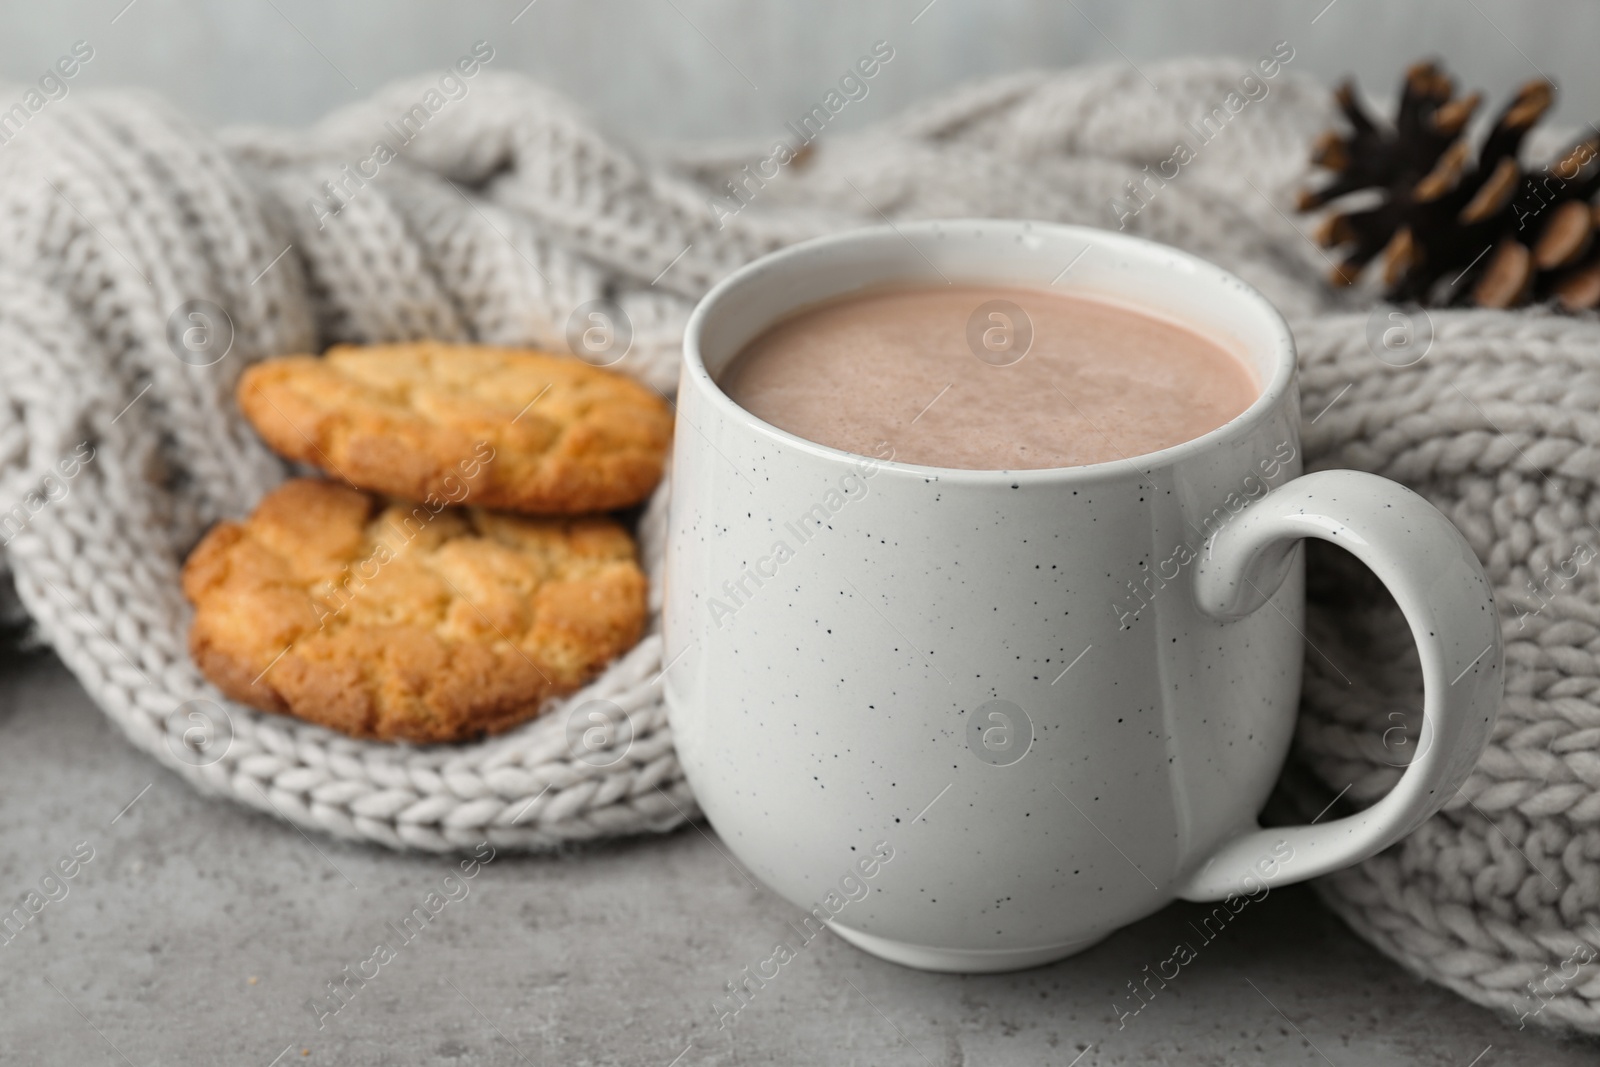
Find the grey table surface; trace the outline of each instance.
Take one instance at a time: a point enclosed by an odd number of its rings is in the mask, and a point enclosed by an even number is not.
[[[727,982],[790,935],[799,911],[747,879],[703,827],[543,856],[497,855],[407,944],[388,931],[456,871],[459,858],[401,854],[314,837],[223,800],[204,798],[123,740],[52,657],[3,655],[0,668],[0,898],[10,907],[76,846],[94,853],[0,952],[0,1061],[35,1064],[590,1064],[690,1067],[702,1064],[956,1065],[1281,1064],[1559,1067],[1600,1062],[1600,1044],[1540,1034],[1420,981],[1358,940],[1304,888],[1281,889],[1245,909],[1135,1015],[1127,987],[1188,939],[1204,908],[1179,903],[1060,964],[1003,976],[924,974],[872,959],[826,933],[800,951],[724,1030],[711,1007]],[[373,953],[380,939],[400,944],[336,1014],[320,1015],[309,1004]]]

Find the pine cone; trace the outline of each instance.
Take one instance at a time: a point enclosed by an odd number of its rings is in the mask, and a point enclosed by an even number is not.
[[[1553,300],[1570,311],[1600,306],[1600,241],[1594,240],[1600,209],[1589,201],[1600,188],[1600,137],[1582,140],[1553,163],[1525,172],[1518,155],[1526,134],[1554,103],[1554,86],[1542,79],[1525,84],[1505,107],[1476,151],[1464,130],[1482,100],[1478,93],[1457,97],[1452,79],[1434,63],[1422,62],[1408,70],[1394,127],[1376,122],[1359,101],[1353,83],[1346,81],[1334,95],[1351,131],[1326,131],[1314,144],[1311,162],[1334,173],[1333,180],[1319,189],[1302,191],[1297,208],[1308,212],[1355,193],[1376,191],[1376,205],[1331,212],[1315,231],[1319,244],[1346,251],[1329,278],[1337,286],[1352,285],[1380,252],[1390,301],[1504,307]]]

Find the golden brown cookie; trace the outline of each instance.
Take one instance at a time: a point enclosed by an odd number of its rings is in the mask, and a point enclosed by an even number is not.
[[[644,500],[659,482],[673,429],[667,403],[650,389],[622,375],[593,367],[576,358],[531,350],[422,341],[380,346],[336,346],[320,358],[299,354],[254,365],[242,376],[237,393],[241,409],[269,445],[283,456],[312,465],[359,488],[413,500],[440,499],[539,514],[571,514],[629,506]]]
[[[196,608],[188,642],[196,665],[227,696],[258,708],[286,713],[360,737],[425,743],[455,741],[505,730],[537,714],[546,698],[573,691],[638,640],[646,615],[646,587],[629,533],[607,518],[537,519],[463,508],[391,502],[331,482],[303,479],[288,482],[265,497],[246,522],[221,522],[204,537],[183,568],[183,591]]]

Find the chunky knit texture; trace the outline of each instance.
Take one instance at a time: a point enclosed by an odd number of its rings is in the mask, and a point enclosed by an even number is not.
[[[1252,281],[1289,316],[1300,344],[1309,465],[1366,469],[1412,485],[1463,528],[1495,583],[1507,639],[1507,701],[1481,766],[1438,816],[1385,854],[1319,884],[1332,906],[1381,950],[1466,996],[1539,1023],[1600,1028],[1600,632],[1600,494],[1600,323],[1538,312],[1435,311],[1431,350],[1406,368],[1377,360],[1366,340],[1371,296],[1325,290],[1326,263],[1286,212],[1311,133],[1332,121],[1322,89],[1283,73],[1205,144],[1186,123],[1223,105],[1247,65],[1210,60],[1146,67],[1019,75],[965,89],[858,136],[823,134],[814,157],[754,190],[741,210],[713,212],[706,203],[740,164],[770,156],[771,143],[638,155],[612,145],[568,102],[520,78],[483,73],[329,219],[310,207],[429,86],[402,83],[303,132],[234,129],[208,136],[152,100],[85,93],[51,106],[0,152],[0,506],[45,500],[6,543],[17,594],[41,633],[130,740],[197,784],[315,830],[407,848],[447,850],[484,839],[522,848],[673,826],[695,814],[662,714],[659,639],[653,634],[582,694],[513,734],[474,745],[426,750],[356,741],[230,705],[231,743],[214,763],[180,759],[185,701],[221,700],[189,663],[177,574],[184,555],[213,520],[242,515],[286,473],[239,418],[230,396],[242,367],[266,354],[423,337],[562,346],[572,309],[603,296],[622,306],[634,328],[634,347],[618,368],[670,393],[685,315],[711,282],[765,250],[846,225],[926,216],[1005,215],[1114,226],[1195,251]],[[1415,738],[1421,687],[1413,649],[1395,610],[1335,553],[1314,554],[1306,697],[1289,792],[1310,806],[1366,804],[1391,786]],[[634,738],[624,757],[605,767],[571,756],[567,711],[599,697],[630,713]],[[174,357],[168,317],[195,298],[226,308],[236,335],[227,357],[202,368]],[[639,521],[658,603],[665,488]],[[1145,180],[1181,141],[1195,153],[1171,181]],[[68,479],[58,465],[88,444],[94,455]],[[1124,199],[1132,178],[1147,190],[1142,205]]]

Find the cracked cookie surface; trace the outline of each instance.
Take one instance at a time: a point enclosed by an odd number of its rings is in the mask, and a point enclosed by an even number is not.
[[[659,394],[623,375],[593,367],[574,357],[524,349],[421,341],[386,345],[332,347],[324,356],[294,355],[258,363],[242,374],[237,395],[242,411],[272,449],[287,458],[309,464],[356,487],[408,499],[451,498],[467,464],[479,467],[470,484],[470,504],[537,514],[573,514],[631,506],[644,500],[660,481],[672,433],[672,412]]]
[[[260,709],[286,713],[358,737],[424,743],[458,741],[507,729],[537,715],[546,700],[575,690],[638,640],[645,622],[647,585],[630,534],[608,517],[533,518],[466,508],[392,502],[331,482],[298,478],[267,494],[247,521],[218,523],[185,562],[182,589],[196,610],[188,641],[197,667],[227,696]]]

